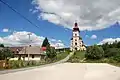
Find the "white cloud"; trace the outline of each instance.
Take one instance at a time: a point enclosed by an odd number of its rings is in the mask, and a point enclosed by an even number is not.
[[[64,26],[64,27],[72,29],[74,21],[77,19],[79,24],[80,30],[94,30],[103,29],[107,27],[115,22],[120,20],[120,1],[118,0],[33,0],[32,4],[35,4],[35,10],[40,10],[39,18],[42,18],[44,20],[48,20],[50,22],[55,24]],[[105,3],[105,7],[104,5]]]
[[[63,48],[66,46],[61,42],[57,42],[55,43],[51,43],[52,46],[55,46],[56,49]]]
[[[28,10],[33,13],[33,14],[38,12],[40,10],[34,9],[36,10],[30,9]]]
[[[5,37],[0,37],[0,43],[6,44],[4,45],[7,46],[25,46],[31,44],[32,45],[41,46],[44,39],[44,37],[42,36],[38,36],[34,33],[31,33],[30,39],[29,41],[29,36],[27,35],[31,32],[22,31],[20,32],[15,32],[12,34]],[[49,40],[52,46],[53,44],[55,48],[56,47],[58,46],[55,44],[59,44],[60,43],[60,47],[65,47],[65,44],[64,46],[63,42],[59,42],[59,40],[54,39],[50,39],[49,37]],[[52,42],[53,41],[55,42]]]
[[[5,28],[1,31],[4,32],[9,32],[9,29]]]
[[[87,38],[89,38],[89,36],[87,35],[84,36]]]
[[[96,35],[92,35],[91,38],[92,39],[97,39],[97,36]]]
[[[30,12],[32,12],[32,9],[29,9]]]
[[[111,44],[116,41],[120,41],[120,38],[107,38],[105,39],[103,39],[100,43],[99,41],[100,46],[102,44],[108,43]]]

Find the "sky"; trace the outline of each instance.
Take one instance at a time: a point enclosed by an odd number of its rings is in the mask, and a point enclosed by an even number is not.
[[[66,0],[3,0],[3,1],[11,6],[17,11],[28,19],[36,25],[39,27],[36,27],[28,22],[28,21],[24,19],[19,15],[13,11],[0,1],[0,43],[2,43],[6,45],[7,46],[22,46],[30,44],[35,45],[41,45],[45,37],[47,37],[52,46],[58,47],[60,48],[65,47],[69,47],[70,45],[70,40],[72,36],[72,29],[75,22],[75,21],[78,22],[79,27],[80,31],[80,36],[81,36],[83,40],[85,45],[103,44],[107,42],[112,43],[116,40],[120,42],[120,23],[119,25],[120,17],[120,1],[118,0],[110,0],[112,1],[106,0],[91,0],[93,1],[87,0],[70,0],[72,1]],[[30,41],[28,34],[31,33]]]

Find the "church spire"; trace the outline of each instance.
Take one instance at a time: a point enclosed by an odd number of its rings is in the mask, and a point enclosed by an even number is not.
[[[76,21],[74,24],[73,31],[79,31],[78,23]]]
[[[77,21],[76,23],[75,21],[74,27],[78,27]]]

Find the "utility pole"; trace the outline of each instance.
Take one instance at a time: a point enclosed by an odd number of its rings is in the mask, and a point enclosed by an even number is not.
[[[29,38],[29,41],[31,42],[30,38],[32,34],[33,33],[29,33],[27,34]],[[30,54],[28,52],[28,63],[29,61]],[[30,43],[29,42],[28,47],[31,47]]]

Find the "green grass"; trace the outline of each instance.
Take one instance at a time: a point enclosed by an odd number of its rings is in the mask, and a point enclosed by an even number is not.
[[[69,55],[69,52],[61,52],[63,53],[59,53],[57,54],[55,62],[61,60],[65,58]]]
[[[108,63],[115,66],[120,67],[120,63]]]
[[[76,57],[80,59],[81,60],[85,58],[85,51],[79,51],[75,52],[74,58],[75,57]]]
[[[68,62],[77,63],[81,62],[85,57],[85,51],[79,51],[75,52],[75,53],[68,61]]]
[[[59,61],[63,59],[69,55],[69,52],[65,51],[67,52],[62,52],[57,54],[55,59],[51,61],[47,60],[35,61],[29,61],[29,65],[28,66],[28,61],[19,60],[13,61],[15,60],[9,61],[10,67],[10,69],[16,69],[30,67],[39,66],[52,63]],[[4,70],[4,68],[2,69],[1,67],[0,70]]]

